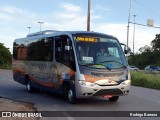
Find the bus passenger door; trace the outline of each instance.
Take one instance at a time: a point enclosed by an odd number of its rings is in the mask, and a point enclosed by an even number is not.
[[[63,80],[70,80],[71,76],[72,76],[71,73],[74,73],[70,71],[75,71],[75,61],[74,63],[75,59],[74,56],[73,49],[70,37],[66,35],[61,35],[63,36],[56,36],[55,39],[55,59],[56,61],[54,65],[54,71],[56,78],[52,81],[55,83],[53,83],[55,88],[58,89],[61,84],[62,84]]]

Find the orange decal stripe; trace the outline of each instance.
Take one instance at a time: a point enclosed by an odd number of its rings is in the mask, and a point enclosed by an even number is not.
[[[42,86],[52,87],[53,85],[54,84],[50,82],[48,83],[40,82],[37,78],[31,75],[29,75],[29,79],[30,77],[31,79],[39,84],[44,85]]]
[[[13,68],[13,74],[15,74],[17,72],[15,71],[20,72],[25,74],[26,72],[27,74],[26,70],[19,68]]]
[[[71,68],[70,71],[70,77],[74,75],[75,73]]]
[[[84,75],[85,78],[87,82],[94,82],[100,79],[100,78],[93,77],[88,75]]]

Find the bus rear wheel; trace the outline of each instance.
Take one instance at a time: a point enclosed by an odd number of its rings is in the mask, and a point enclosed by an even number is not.
[[[119,97],[120,96],[114,96],[110,98],[109,97],[109,101],[114,102],[118,101]]]

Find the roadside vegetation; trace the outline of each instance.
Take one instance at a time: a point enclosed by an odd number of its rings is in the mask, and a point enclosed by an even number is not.
[[[139,51],[139,53],[133,54],[130,55],[128,61],[129,65],[133,65],[137,67],[141,70],[144,70],[145,67],[149,65],[155,65],[160,67],[160,34],[157,34],[154,40],[152,40],[150,46],[146,45],[145,46],[140,48]],[[160,73],[158,74],[146,74],[145,72],[141,71],[138,72],[132,71],[131,74],[132,85],[135,86],[145,87],[148,88],[156,89],[160,90]]]
[[[0,69],[11,69],[11,67],[12,65],[11,66],[12,56],[8,48],[5,47],[4,44],[0,43]]]
[[[141,72],[131,71],[131,82],[133,86],[137,86],[149,88],[156,89],[160,90],[160,74],[146,74],[145,72]]]
[[[150,46],[146,45],[145,46],[140,48],[139,51],[139,53],[133,54],[130,55],[128,60],[129,64],[129,65],[133,65],[137,67],[142,70],[144,70],[144,68],[148,65],[153,65],[160,66],[160,34],[157,34],[154,40],[152,40]]]
[[[139,53],[133,54],[130,55],[128,60],[129,64],[129,65],[133,65],[137,67],[142,70],[144,70],[144,68],[148,65],[153,65],[160,66],[160,34],[157,34],[155,37],[155,39],[151,41],[151,42],[150,46],[146,45],[143,47],[142,47],[139,49]]]

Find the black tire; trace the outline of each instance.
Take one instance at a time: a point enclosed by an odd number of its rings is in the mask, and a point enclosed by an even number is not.
[[[68,89],[68,95],[67,93],[68,102],[71,104],[75,104],[76,103],[76,99],[74,93],[72,89]]]
[[[116,102],[119,98],[119,96],[114,96],[108,99],[110,100],[108,101],[112,102]]]
[[[65,85],[63,89],[64,96],[67,101],[71,104],[75,104],[76,103],[76,99],[73,91],[68,85]]]
[[[29,93],[33,93],[34,91],[34,87],[32,85],[30,80],[27,80],[26,84],[26,88]]]

